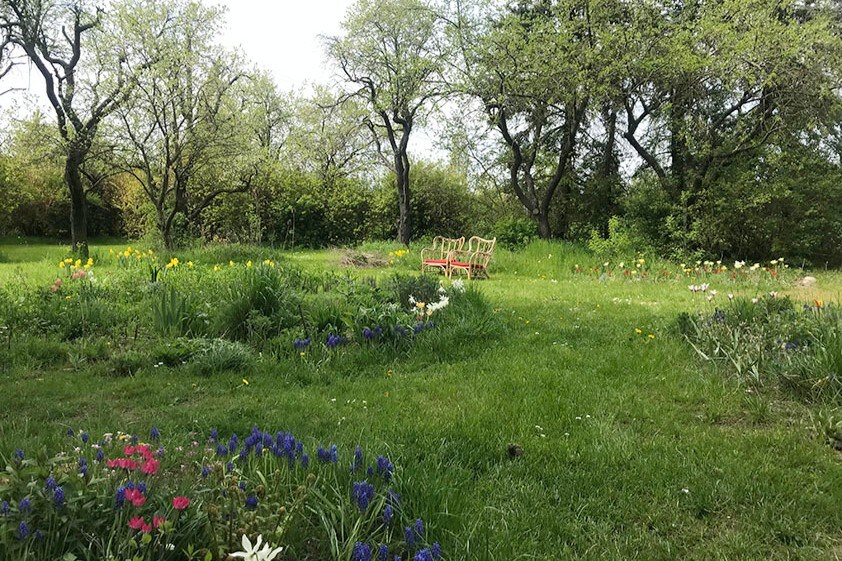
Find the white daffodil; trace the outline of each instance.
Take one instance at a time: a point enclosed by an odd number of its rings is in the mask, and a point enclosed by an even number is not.
[[[262,535],[259,535],[256,542],[253,547],[251,542],[247,536],[243,533],[242,542],[243,551],[231,553],[229,556],[242,558],[246,561],[272,561],[282,552],[283,548],[279,547],[274,549],[267,543],[261,549],[262,539]]]

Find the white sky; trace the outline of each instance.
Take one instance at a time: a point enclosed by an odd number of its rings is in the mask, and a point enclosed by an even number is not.
[[[318,35],[338,35],[341,31],[341,22],[353,0],[249,0],[203,0],[207,3],[226,6],[227,10],[227,30],[222,39],[223,44],[232,47],[241,47],[247,56],[260,67],[271,72],[281,90],[297,89],[307,82],[328,82],[331,73],[325,61],[324,50]]]
[[[280,90],[300,89],[307,83],[327,83],[331,77],[331,71],[326,62],[319,35],[338,35],[341,31],[341,22],[354,0],[308,0],[302,3],[295,0],[202,0],[206,4],[223,6],[227,9],[225,31],[220,41],[224,46],[241,48],[249,59],[272,74]],[[38,105],[45,107],[42,79],[36,70],[23,64],[2,82],[0,93],[10,87],[22,89],[0,96],[0,108],[18,114],[28,114]]]
[[[341,23],[354,0],[208,0],[201,0],[206,4],[226,7],[224,34],[219,41],[227,47],[240,48],[251,61],[271,73],[281,91],[302,90],[308,84],[332,82],[333,72],[326,61],[324,48],[319,36],[341,35]],[[8,125],[9,119],[26,117],[40,106],[48,119],[54,117],[43,92],[43,81],[37,70],[23,63],[0,83],[0,92],[12,87],[21,89],[0,96],[0,131]],[[419,126],[411,141],[410,152],[441,158],[445,154],[435,148],[436,143],[429,130]]]

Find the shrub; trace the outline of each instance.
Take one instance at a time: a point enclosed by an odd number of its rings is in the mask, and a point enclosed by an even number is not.
[[[507,218],[497,222],[494,226],[493,231],[498,243],[503,247],[511,249],[515,249],[523,247],[527,245],[538,237],[537,225],[534,220],[523,217],[517,218]]]

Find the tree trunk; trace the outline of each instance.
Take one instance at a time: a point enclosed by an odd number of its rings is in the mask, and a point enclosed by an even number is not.
[[[398,198],[399,213],[398,230],[398,241],[408,247],[411,237],[410,202],[410,182],[409,177],[410,163],[406,153],[400,153],[395,155],[395,162]]]
[[[73,253],[79,256],[83,259],[87,259],[89,255],[87,224],[87,203],[80,169],[85,155],[84,148],[71,144],[68,148],[68,154],[66,159],[64,177],[70,193],[71,207],[70,219],[71,227],[71,246]]]
[[[159,231],[163,240],[166,249],[170,251],[174,249],[174,242],[172,234],[171,221],[167,219],[167,217],[163,209],[159,209],[157,218],[158,222]]]
[[[547,240],[552,238],[552,234],[549,221],[549,215],[545,212],[540,212],[533,215],[533,216],[537,223],[538,229],[539,238]]]

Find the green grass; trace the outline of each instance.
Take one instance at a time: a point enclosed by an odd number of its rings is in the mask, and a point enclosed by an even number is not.
[[[0,453],[57,442],[69,426],[96,434],[116,430],[145,434],[154,423],[163,431],[242,432],[253,424],[291,431],[309,444],[335,442],[348,458],[356,443],[390,452],[412,512],[428,521],[430,533],[440,539],[447,559],[838,559],[842,552],[842,466],[839,455],[816,436],[811,415],[820,410],[840,414],[834,404],[808,405],[778,391],[751,392],[700,361],[691,347],[672,333],[676,314],[710,306],[681,283],[604,281],[572,273],[574,264],[597,262],[580,248],[563,244],[536,243],[519,253],[497,252],[490,280],[478,282],[502,324],[502,333],[491,341],[470,337],[445,343],[463,352],[413,353],[395,359],[379,355],[355,362],[358,372],[327,369],[317,377],[304,375],[296,364],[257,363],[251,371],[203,376],[186,369],[146,369],[131,377],[110,377],[103,363],[64,357],[62,349],[30,345],[42,356],[0,369]],[[0,282],[51,282],[65,247],[32,243],[0,246]],[[839,301],[842,276],[819,272],[817,287],[800,291],[787,282],[781,288],[795,299]],[[338,268],[340,250],[286,253],[283,257],[310,270]],[[186,252],[178,258],[210,268],[223,254],[217,249]],[[746,296],[768,291],[769,285],[717,286]],[[390,270],[414,271],[420,246]],[[280,255],[267,249],[239,248],[258,257]],[[520,445],[524,455],[512,459],[506,451],[510,442]],[[384,276],[383,269],[360,269],[357,276]],[[94,257],[122,246],[93,246]],[[377,245],[365,249],[387,251],[398,246]]]

